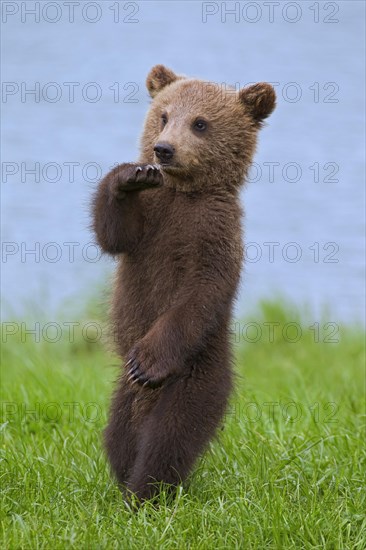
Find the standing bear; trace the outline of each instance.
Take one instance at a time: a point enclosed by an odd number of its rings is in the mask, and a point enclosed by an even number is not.
[[[159,489],[158,482],[176,485],[187,477],[196,460],[214,434],[224,413],[232,385],[232,361],[229,338],[229,324],[240,275],[242,260],[240,190],[251,164],[261,123],[275,108],[275,94],[272,86],[266,83],[255,84],[237,91],[195,79],[186,78],[161,65],[156,65],[147,76],[147,88],[153,100],[147,115],[141,142],[141,153],[138,162],[120,164],[101,180],[93,202],[93,227],[100,247],[119,261],[112,304],[114,331],[118,352],[125,360],[111,406],[109,423],[105,431],[105,443],[112,469],[119,483],[134,493],[140,501],[153,497]]]

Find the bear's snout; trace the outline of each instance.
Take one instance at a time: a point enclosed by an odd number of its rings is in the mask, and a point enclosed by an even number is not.
[[[175,150],[173,146],[168,143],[164,142],[160,142],[155,145],[154,150],[156,157],[163,163],[169,162],[173,157]]]

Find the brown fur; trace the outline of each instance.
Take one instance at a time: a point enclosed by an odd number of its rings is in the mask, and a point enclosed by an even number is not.
[[[252,161],[260,122],[271,113],[276,102],[273,88],[267,84],[256,84],[237,93],[197,80],[178,77],[170,70],[160,65],[153,68],[147,78],[147,88],[154,99],[147,115],[141,143],[141,154],[137,163],[122,164],[110,172],[101,182],[94,200],[94,229],[102,250],[119,258],[112,308],[118,351],[126,360],[112,403],[109,424],[105,433],[106,446],[112,468],[120,484],[125,485],[142,500],[153,497],[157,490],[155,481],[175,485],[187,477],[197,458],[214,434],[224,412],[232,384],[231,359],[229,341],[229,323],[242,265],[241,212],[238,193]],[[166,165],[148,167],[157,161],[153,148],[158,143],[174,149],[173,159]],[[208,124],[202,132],[197,119]]]

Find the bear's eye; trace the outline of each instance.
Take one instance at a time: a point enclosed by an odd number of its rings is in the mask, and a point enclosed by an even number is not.
[[[207,124],[205,120],[201,119],[197,119],[194,123],[193,126],[194,130],[201,132],[205,131],[207,127]]]
[[[164,112],[161,116],[162,126],[163,127],[167,124],[168,120],[167,114],[165,113]]]

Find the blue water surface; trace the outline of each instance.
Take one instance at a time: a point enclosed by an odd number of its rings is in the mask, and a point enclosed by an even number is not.
[[[278,106],[261,133],[250,181],[241,196],[245,210],[245,240],[249,247],[236,312],[240,317],[252,310],[260,299],[282,295],[300,305],[309,304],[315,321],[325,306],[329,322],[363,320],[364,311],[364,27],[365,3],[356,1],[338,2],[108,2],[79,2],[72,15],[66,2],[4,2],[2,31],[3,91],[2,116],[2,272],[3,318],[10,319],[35,311],[53,320],[63,303],[82,306],[89,296],[98,295],[101,287],[110,285],[114,261],[98,255],[89,226],[89,202],[99,177],[115,163],[134,160],[138,154],[138,142],[149,100],[145,87],[146,74],[154,64],[163,63],[180,73],[237,87],[259,81],[273,82],[278,93]]]

